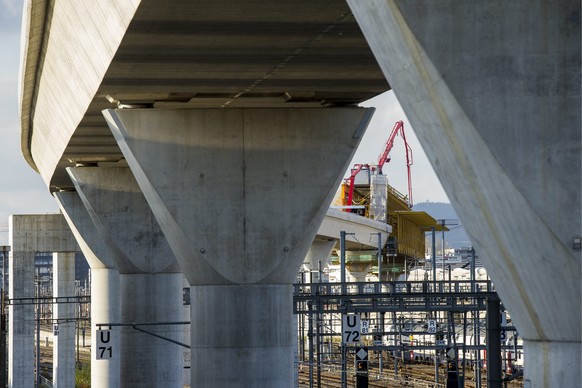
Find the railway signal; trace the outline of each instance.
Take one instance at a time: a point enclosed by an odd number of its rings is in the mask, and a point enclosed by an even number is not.
[[[368,347],[360,347],[356,349],[355,356],[356,381],[356,388],[368,388],[368,352]]]

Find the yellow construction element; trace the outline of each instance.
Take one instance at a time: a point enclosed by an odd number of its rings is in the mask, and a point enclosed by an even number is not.
[[[434,218],[424,211],[419,212],[408,210],[406,211],[390,211],[388,219],[393,228],[392,236],[396,237],[397,245],[397,253],[415,258],[424,258],[425,252],[425,232],[430,231],[434,227],[435,231],[448,230],[445,226],[438,224]]]
[[[425,232],[430,231],[433,226],[437,232],[442,230],[443,226],[438,224],[436,220],[427,213],[412,211],[408,204],[408,198],[397,190],[391,186],[388,186],[387,200],[388,216],[388,223],[392,226],[393,230],[391,235],[396,241],[397,248],[396,252],[392,251],[390,246],[388,247],[389,253],[396,253],[397,257],[397,261],[402,261],[406,258],[413,258],[420,259],[425,257]],[[333,204],[339,207],[339,205],[364,206],[364,209],[353,209],[350,211],[367,217],[369,215],[370,195],[370,187],[367,185],[359,185],[354,187],[352,203],[347,204],[347,185],[343,182]]]

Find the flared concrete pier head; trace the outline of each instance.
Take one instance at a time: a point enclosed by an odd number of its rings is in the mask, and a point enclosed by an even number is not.
[[[104,115],[125,157],[191,285],[191,323],[192,353],[191,378],[197,387],[292,387],[293,381],[292,284],[356,147],[370,120],[373,110],[357,108],[334,108],[330,109],[205,109],[183,110],[107,110]]]
[[[581,334],[581,250],[576,241],[581,235],[581,62],[581,4],[575,1],[542,1],[520,0],[508,2],[447,0],[425,2],[402,0],[347,0],[386,77],[396,93],[422,144],[430,144],[425,150],[481,257],[524,342],[525,387],[580,387]]]
[[[162,232],[128,167],[76,167],[68,170],[77,192],[60,192],[55,194],[91,266],[93,275],[92,284],[92,387],[182,387],[183,350],[180,346],[146,334],[129,326],[115,327],[106,324],[133,324],[153,334],[182,342],[182,326],[175,323],[183,321],[182,293],[183,276]],[[97,358],[96,339],[97,324],[103,324],[102,329],[110,329],[112,338],[112,357],[108,359]]]

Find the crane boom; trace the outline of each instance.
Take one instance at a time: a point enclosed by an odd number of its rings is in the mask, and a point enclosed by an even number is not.
[[[411,209],[413,204],[412,193],[411,166],[413,164],[412,149],[406,139],[403,121],[397,121],[394,126],[387,141],[386,142],[383,150],[378,159],[377,166],[377,173],[381,175],[383,166],[390,161],[390,152],[393,147],[395,138],[399,134],[403,139],[405,146],[408,183],[408,205]],[[376,168],[366,164],[355,164],[351,170],[350,177],[346,178],[346,185],[348,189],[346,205],[352,205],[353,201],[354,184],[356,175],[363,169],[372,170]]]
[[[408,180],[408,203],[411,208],[413,204],[412,193],[411,166],[413,164],[412,149],[406,139],[404,128],[404,124],[401,120],[396,122],[385,145],[383,152],[380,155],[378,159],[378,173],[382,173],[382,169],[385,163],[389,162],[390,160],[389,154],[394,144],[394,140],[399,133],[404,142],[406,154],[406,160]]]
[[[389,154],[394,144],[394,139],[400,131],[402,137],[405,139],[404,132],[404,125],[403,121],[397,121],[394,126],[387,141],[386,140],[385,146],[383,151],[380,155],[378,159],[378,164],[379,172],[382,173],[382,168],[386,162],[390,162]],[[405,142],[406,145],[406,139]]]

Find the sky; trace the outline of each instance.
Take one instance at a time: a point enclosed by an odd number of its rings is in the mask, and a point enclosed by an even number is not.
[[[7,237],[5,232],[10,214],[38,214],[58,212],[58,207],[41,178],[26,162],[21,154],[18,102],[22,0],[0,0],[0,168],[0,245],[6,244]],[[375,164],[396,121],[401,120],[405,121],[405,133],[413,152],[412,181],[414,202],[449,202],[445,193],[411,127],[393,92],[389,91],[362,104],[362,106],[371,106],[376,108],[376,112],[363,138],[351,164],[358,163]],[[388,175],[390,185],[405,195],[408,189],[406,168],[405,149],[401,138],[397,137],[391,153],[391,161],[384,167],[383,172]]]
[[[21,152],[20,139],[20,129],[18,107],[18,83],[20,59],[20,37],[22,6],[22,0],[0,0],[0,243],[2,243],[2,232],[8,223],[9,214],[39,214],[50,213],[58,211],[58,207],[40,177],[26,162]]]

